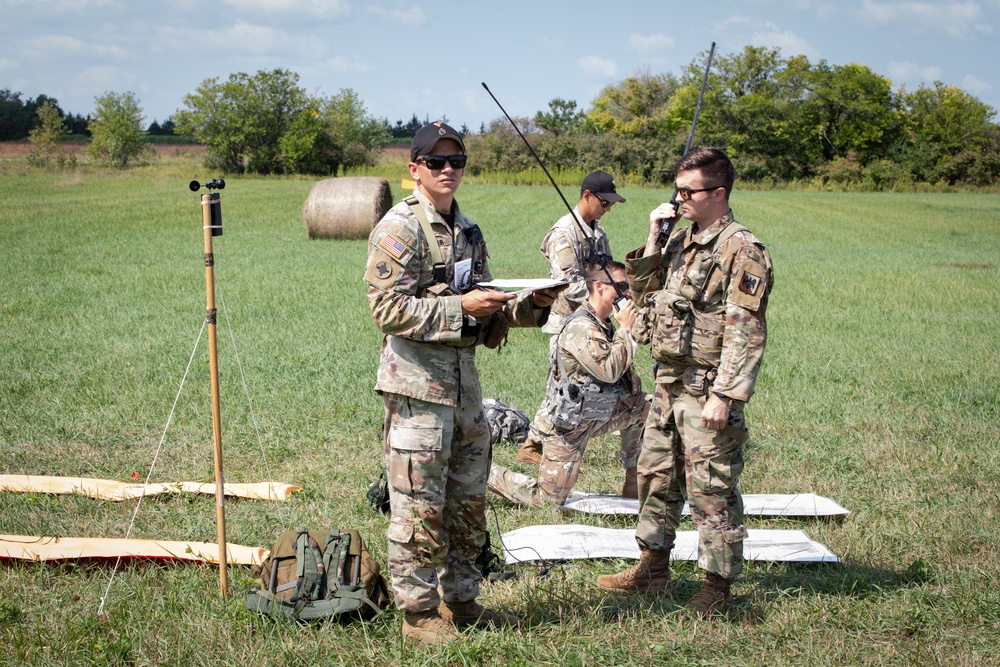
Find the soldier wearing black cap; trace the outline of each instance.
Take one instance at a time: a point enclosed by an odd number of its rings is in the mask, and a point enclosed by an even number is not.
[[[485,241],[478,227],[461,212],[455,198],[467,160],[462,136],[442,121],[420,128],[411,143],[409,172],[416,184],[413,195],[389,210],[371,233],[365,278],[372,317],[384,335],[375,390],[382,395],[385,407],[384,441],[391,510],[388,532],[388,559],[396,606],[404,612],[403,637],[421,641],[446,642],[456,638],[455,627],[517,624],[517,617],[488,610],[476,603],[482,574],[476,563],[486,539],[486,484],[491,458],[489,426],[483,415],[481,393],[474,351],[479,344],[491,345],[497,326],[539,326],[547,315],[557,290],[518,295],[473,288],[477,282],[491,280]]]
[[[582,181],[580,199],[573,212],[560,218],[550,230],[542,242],[541,251],[549,263],[551,278],[569,281],[569,285],[556,299],[543,330],[550,335],[550,357],[556,353],[556,341],[566,318],[588,301],[588,289],[585,279],[586,267],[595,263],[599,264],[612,258],[610,246],[607,236],[599,221],[616,203],[624,203],[626,199],[617,193],[613,177],[605,171],[597,170],[588,174]],[[635,468],[640,446],[641,428],[636,432],[622,431],[621,463],[626,471],[622,494],[627,497],[637,497]],[[536,465],[542,461],[542,442],[545,436],[532,422],[528,437],[517,452],[517,459]],[[537,415],[549,414],[549,399],[547,395],[538,410]]]

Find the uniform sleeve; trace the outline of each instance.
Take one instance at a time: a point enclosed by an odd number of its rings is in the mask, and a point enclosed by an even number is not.
[[[580,264],[580,249],[576,246],[578,239],[575,235],[571,236],[557,229],[548,238],[548,250],[545,254],[549,261],[551,277],[555,280],[567,280],[570,284],[560,295],[569,302],[573,311],[579,307],[588,299],[588,292]]]
[[[752,245],[745,245],[738,250],[733,258],[729,284],[726,294],[725,325],[720,364],[712,390],[739,401],[748,401],[754,391],[755,382],[763,357],[767,334],[765,313],[768,296],[773,283],[770,259],[765,249]]]
[[[610,341],[604,331],[583,317],[577,317],[566,326],[559,339],[560,350],[566,360],[567,355],[584,372],[599,381],[607,383],[616,383],[632,365],[634,356],[635,345],[626,331],[622,329],[616,331]]]
[[[365,275],[369,287],[367,292],[372,318],[383,333],[427,342],[448,342],[461,340],[462,320],[461,296],[457,295],[434,297],[428,292],[418,297],[422,275],[429,284],[430,264],[426,243],[418,243],[415,226],[419,223],[391,210],[371,234],[369,241],[369,252]]]

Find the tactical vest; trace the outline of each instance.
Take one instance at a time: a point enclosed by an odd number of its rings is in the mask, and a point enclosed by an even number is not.
[[[672,272],[667,276],[680,274],[680,283],[645,295],[640,313],[633,328],[633,336],[638,343],[650,345],[651,355],[655,361],[675,364],[685,358],[697,366],[717,368],[720,364],[726,318],[725,307],[714,313],[705,313],[703,307],[722,286],[722,277],[717,275],[721,269],[717,251],[732,236],[747,229],[735,220],[718,234],[711,246],[698,250],[678,272]],[[662,261],[668,267],[674,262],[683,242],[683,235],[679,234],[670,239]]]
[[[607,422],[613,416],[617,402],[625,399],[625,390],[620,386],[620,382],[610,383],[601,382],[588,375],[583,385],[575,382],[567,375],[558,344],[553,354],[555,359],[550,358],[550,366],[548,394],[549,415],[553,425],[560,429],[568,431],[576,428],[584,422]],[[581,307],[567,318],[559,334],[560,339],[568,324],[578,317],[587,316],[600,327],[600,323],[590,311]]]
[[[486,256],[485,243],[481,230],[474,224],[462,231],[467,243],[473,247],[468,270],[460,284],[456,284],[455,277],[456,265],[454,261],[455,247],[452,248],[452,258],[451,277],[447,265],[444,261],[438,241],[421,203],[416,197],[411,196],[404,199],[418,221],[423,235],[427,241],[433,264],[432,283],[419,289],[417,296],[421,298],[436,298],[461,294],[475,288],[483,277],[484,260]],[[460,342],[446,343],[456,347],[467,347],[480,344],[492,349],[500,348],[506,342],[510,323],[502,311],[481,320],[468,316],[464,318]]]

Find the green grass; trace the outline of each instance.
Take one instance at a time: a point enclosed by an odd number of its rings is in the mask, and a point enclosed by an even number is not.
[[[841,522],[748,518],[749,527],[801,528],[845,559],[842,565],[803,566],[750,563],[735,589],[738,606],[719,623],[694,622],[680,608],[699,585],[693,564],[676,565],[677,599],[607,596],[594,585],[595,576],[622,568],[617,560],[559,564],[544,576],[524,566],[517,581],[483,585],[483,601],[525,614],[530,630],[471,633],[448,649],[402,647],[396,612],[364,625],[304,627],[257,618],[241,610],[250,570],[233,566],[229,599],[219,597],[217,570],[190,564],[128,563],[113,580],[102,619],[96,615],[112,570],[108,564],[5,562],[0,568],[0,644],[13,663],[39,665],[505,664],[610,665],[997,664],[1000,650],[1000,541],[997,537],[1000,352],[1000,239],[996,195],[924,194],[894,195],[737,191],[734,212],[772,249],[777,279],[769,310],[770,340],[756,396],[747,410],[751,428],[743,492],[814,492],[832,497],[853,511]],[[9,170],[0,180],[0,467],[2,473],[80,475],[123,480],[147,474],[204,317],[205,295],[200,204],[186,182],[211,176],[174,161],[113,176],[87,172],[45,175]],[[307,488],[285,504],[233,499],[227,505],[228,537],[234,543],[268,547],[284,527],[356,526],[384,564],[386,518],[367,509],[362,494],[381,466],[381,400],[372,392],[380,337],[371,322],[364,294],[365,241],[308,241],[300,215],[313,180],[233,178],[222,193],[225,234],[215,242],[225,467],[228,482],[279,480]],[[484,228],[496,277],[545,274],[538,247],[548,226],[566,210],[552,188],[469,183],[459,193],[463,209]],[[122,537],[135,508],[76,496],[0,494],[0,533]],[[152,480],[213,480],[207,353],[201,341]],[[479,354],[484,392],[533,412],[543,392],[547,339],[539,331],[515,330],[506,349]],[[143,502],[132,536],[215,541],[214,499],[163,495]],[[667,192],[623,187],[628,203],[614,208],[604,220],[618,255],[644,242],[647,214]],[[551,522],[629,527],[635,520],[514,508],[494,498],[500,530]],[[612,493],[621,485],[614,437],[592,442],[579,488]],[[228,312],[262,436],[254,431],[227,326]],[[513,447],[501,445],[495,457],[516,468]],[[649,361],[643,356],[640,370],[649,388]]]

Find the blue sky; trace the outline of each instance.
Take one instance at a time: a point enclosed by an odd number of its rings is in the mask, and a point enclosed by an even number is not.
[[[91,114],[96,96],[108,91],[135,91],[148,121],[165,119],[183,105],[183,98],[207,78],[274,68],[294,70],[305,90],[327,96],[349,87],[359,94],[370,114],[390,120],[445,116],[455,125],[475,129],[501,114],[479,83],[485,82],[512,116],[532,116],[557,96],[587,108],[603,87],[640,72],[677,74],[714,41],[720,54],[739,52],[747,44],[780,48],[784,56],[803,54],[814,64],[822,59],[834,65],[857,62],[909,89],[938,81],[959,86],[1000,112],[1000,0],[938,1],[856,0],[724,0],[680,3],[667,0],[576,1],[502,0],[493,2],[408,0],[65,0],[0,0],[0,85],[31,98],[43,93],[56,98],[65,112]]]

